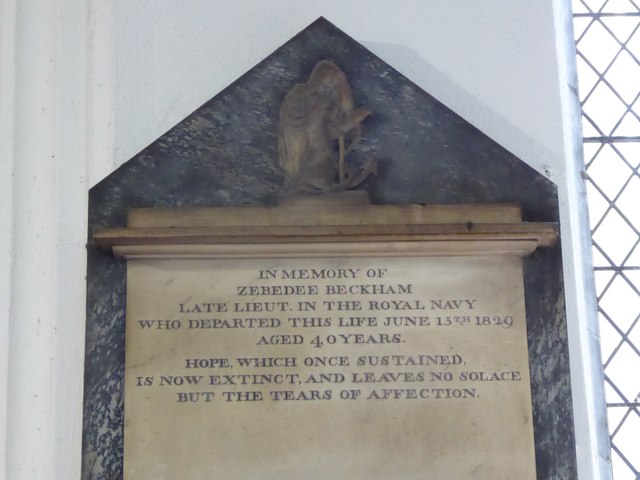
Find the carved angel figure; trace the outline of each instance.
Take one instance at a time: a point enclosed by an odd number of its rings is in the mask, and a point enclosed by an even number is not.
[[[375,164],[372,160],[356,174],[351,174],[345,166],[345,156],[356,148],[360,138],[362,121],[372,112],[365,107],[355,109],[351,89],[343,71],[331,61],[323,60],[315,65],[307,82],[295,86],[285,97],[280,109],[280,118],[278,140],[279,162],[285,173],[285,181],[284,190],[292,193],[318,193],[353,188],[363,181],[375,168]]]

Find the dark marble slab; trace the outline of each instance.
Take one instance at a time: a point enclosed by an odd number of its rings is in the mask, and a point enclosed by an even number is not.
[[[263,205],[273,204],[284,179],[277,162],[276,122],[281,101],[294,84],[304,81],[317,61],[330,58],[346,72],[354,93],[356,106],[370,106],[375,114],[366,120],[360,155],[377,159],[380,166],[379,177],[362,185],[376,204],[491,202],[520,202],[526,221],[558,221],[558,198],[553,184],[325,20],[319,19],[90,190],[89,206],[88,277],[82,479],[86,480],[122,478],[123,418],[125,263],[91,246],[91,232],[97,227],[125,227],[127,209],[137,207],[180,207]],[[571,479],[577,477],[560,247],[540,250],[525,260],[525,278],[537,466],[539,479]]]

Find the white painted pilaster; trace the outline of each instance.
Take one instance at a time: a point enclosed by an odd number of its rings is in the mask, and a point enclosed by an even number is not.
[[[79,478],[82,423],[82,375],[84,358],[87,183],[88,159],[88,61],[92,51],[89,47],[89,6],[82,0],[2,0],[2,107],[0,115],[3,135],[1,177],[2,212],[2,269],[0,303],[2,322],[2,382],[0,386],[2,434],[2,478],[14,480],[63,480]]]
[[[12,222],[13,245],[9,329],[8,419],[7,424],[7,475],[9,479],[45,479],[56,461],[54,444],[55,428],[54,402],[55,362],[55,334],[57,265],[56,250],[57,239],[56,210],[55,128],[56,88],[56,2],[45,1],[17,1],[15,24],[15,95]],[[39,453],[37,461],[33,461],[35,451]]]
[[[13,254],[13,238],[12,234],[13,218],[13,152],[14,90],[15,32],[16,0],[0,0],[0,78],[0,233],[0,269],[0,480],[7,480],[7,440],[9,360],[9,320],[11,316],[11,297],[12,287],[11,270]]]

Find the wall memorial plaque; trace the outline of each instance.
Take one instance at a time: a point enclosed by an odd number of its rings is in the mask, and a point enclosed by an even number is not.
[[[319,19],[90,190],[82,480],[252,478],[260,479],[577,478],[571,388],[560,245],[557,241],[558,201],[554,185],[324,19]]]

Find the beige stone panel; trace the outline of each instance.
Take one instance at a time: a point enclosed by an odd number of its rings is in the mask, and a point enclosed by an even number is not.
[[[521,259],[513,257],[384,258],[129,260],[128,267],[125,411],[125,479],[363,479],[535,479],[535,471]],[[243,367],[238,358],[295,358],[295,366]],[[263,287],[270,295],[241,296],[238,287]],[[334,359],[333,366],[304,366],[305,358]],[[188,328],[192,325],[233,325],[236,318],[243,328]],[[282,278],[286,273],[312,277],[342,274],[345,278]],[[284,287],[302,287],[304,295],[282,295]],[[275,305],[277,311],[245,312],[247,302],[265,310]],[[203,368],[187,368],[187,359],[203,359]],[[261,327],[247,328],[250,318],[264,318]],[[302,311],[298,302],[314,302],[315,310]],[[387,317],[401,317],[399,325],[385,325]],[[290,344],[261,344],[273,337]],[[356,399],[340,398],[353,390],[359,393]],[[386,359],[391,365],[368,365]],[[285,395],[308,400],[284,400]],[[153,384],[141,387],[149,376]],[[506,380],[478,380],[496,377]]]

